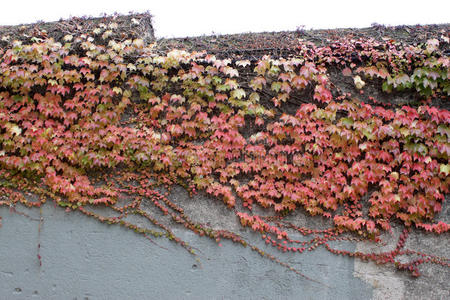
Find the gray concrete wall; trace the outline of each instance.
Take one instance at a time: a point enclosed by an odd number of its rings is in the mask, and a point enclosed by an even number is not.
[[[334,255],[321,248],[302,254],[283,254],[278,256],[320,284],[307,280],[242,246],[224,240],[222,248],[209,239],[197,237],[191,232],[181,229],[174,231],[177,235],[197,248],[199,255],[197,260],[181,247],[163,238],[154,240],[156,244],[125,228],[104,224],[78,213],[68,213],[50,203],[42,208],[43,225],[39,236],[38,231],[39,209],[17,208],[22,212],[26,213],[29,217],[10,212],[8,208],[0,208],[3,225],[0,229],[0,299],[219,299],[449,299],[450,273],[448,268],[432,265],[421,268],[424,274],[418,279],[413,279],[407,274],[393,269]],[[426,245],[436,255],[448,255],[448,237],[435,237],[418,233],[410,238],[408,246]],[[206,199],[197,199],[186,204],[185,209],[202,215],[202,210],[193,208]],[[345,245],[348,250],[370,250],[371,245],[360,243]],[[386,249],[392,247],[399,232],[394,232],[393,236],[388,239]],[[211,211],[224,209],[222,204],[210,204],[206,206]],[[37,258],[37,244],[41,244],[42,267]],[[258,241],[258,237],[240,229],[248,238]]]

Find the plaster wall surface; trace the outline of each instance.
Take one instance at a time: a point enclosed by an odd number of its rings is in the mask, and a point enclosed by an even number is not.
[[[148,240],[126,228],[105,224],[76,212],[66,213],[63,209],[48,203],[40,210],[17,207],[18,213],[12,213],[8,208],[0,207],[1,226],[0,231],[0,300],[41,299],[75,299],[79,300],[100,299],[393,299],[450,299],[450,268],[434,265],[425,265],[420,269],[423,275],[416,279],[391,267],[386,267],[334,255],[322,248],[299,255],[284,253],[277,256],[313,280],[306,279],[244,247],[225,240],[220,248],[213,240],[200,237],[184,229],[173,230],[176,235],[196,248],[197,258],[180,246],[164,238]],[[233,215],[220,203],[212,202],[205,206],[204,199],[191,200],[180,190],[176,190],[174,200],[184,204],[185,211],[202,222],[217,222],[217,214],[224,220]],[[428,235],[420,232],[411,234],[406,246],[413,249],[419,247],[429,253],[449,258],[448,235],[440,236]],[[377,248],[372,244],[356,243],[340,246],[352,251],[387,251],[394,247],[400,231],[395,229],[391,236],[385,237],[386,247]],[[257,236],[240,228],[242,234],[253,241],[265,251],[270,251]],[[237,231],[239,227],[229,221],[217,225]],[[39,220],[41,216],[43,220],[39,234]],[[38,254],[42,257],[42,266],[39,265]],[[442,215],[447,215],[448,209]]]
[[[68,213],[47,203],[42,209],[43,222],[39,238],[38,229],[39,210],[24,210],[32,219],[11,213],[5,208],[0,208],[3,226],[0,230],[0,299],[209,299],[369,299],[372,295],[372,289],[370,285],[354,275],[354,260],[339,258],[321,249],[304,255],[290,256],[286,260],[305,274],[321,283],[309,281],[241,246],[225,241],[221,248],[213,241],[198,237],[188,231],[181,230],[176,233],[199,250],[199,262],[183,248],[165,239],[157,239],[155,244],[129,230],[116,226],[109,226],[79,214]],[[42,266],[39,266],[37,245],[40,241],[41,247]]]

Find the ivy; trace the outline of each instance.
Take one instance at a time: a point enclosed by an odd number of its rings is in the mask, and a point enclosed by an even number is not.
[[[195,249],[176,236],[165,220],[169,219],[199,234],[217,240],[230,239],[300,274],[274,256],[270,255],[235,233],[211,228],[193,221],[162,189],[170,190],[175,184],[185,187],[194,198],[199,191],[218,199],[234,212],[241,225],[260,234],[266,243],[284,252],[303,252],[322,246],[332,252],[393,265],[419,275],[418,265],[428,262],[449,266],[448,260],[403,248],[406,238],[412,227],[440,234],[449,232],[449,224],[435,221],[449,192],[450,116],[448,110],[429,106],[427,100],[440,98],[449,101],[449,59],[439,51],[439,40],[430,40],[426,45],[412,46],[389,41],[383,44],[372,40],[342,40],[323,47],[300,41],[294,57],[273,59],[267,55],[256,61],[221,59],[207,53],[173,50],[163,56],[139,39],[117,40],[111,38],[115,27],[106,25],[76,37],[67,34],[63,44],[50,39],[35,39],[30,45],[15,41],[0,52],[0,205],[14,207],[19,204],[38,207],[51,200],[68,211],[77,211],[106,223],[124,226],[148,238],[165,236],[195,255]],[[342,69],[342,76],[353,76],[355,88],[362,92],[368,82],[381,79],[383,92],[410,90],[423,100],[418,107],[381,104],[373,98],[371,104],[362,102],[350,94],[341,93],[332,82],[328,71],[331,67]],[[383,231],[390,230],[393,222],[400,222],[406,228],[393,252],[381,254],[352,253],[333,249],[328,242],[344,240],[378,240]],[[323,231],[297,227],[283,219],[299,208],[332,221],[332,227]],[[140,227],[125,220],[128,214],[138,215],[150,221],[158,230]],[[104,217],[93,212],[96,206],[108,207],[117,213],[117,217]],[[405,264],[396,259],[398,255],[421,256]],[[161,213],[153,215],[144,209],[143,203],[150,203]],[[265,209],[272,217],[253,214],[255,205]],[[295,234],[315,236],[309,241],[296,240]],[[290,114],[284,108],[287,103],[295,104],[297,110]]]

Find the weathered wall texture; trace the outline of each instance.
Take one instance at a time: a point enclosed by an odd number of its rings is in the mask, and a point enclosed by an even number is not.
[[[330,287],[306,280],[245,248],[226,242],[220,247],[213,241],[196,237],[192,232],[182,231],[176,232],[184,239],[199,249],[199,263],[186,250],[164,239],[157,240],[158,246],[128,230],[115,226],[111,227],[81,215],[67,214],[61,209],[46,205],[43,209],[44,224],[40,236],[42,263],[40,268],[37,257],[38,222],[18,215],[11,215],[6,208],[0,211],[4,223],[0,233],[0,290],[2,299],[234,299],[275,299],[279,298],[300,299],[366,299],[372,295],[372,287],[359,278],[353,276],[354,262],[350,259],[338,258],[324,251],[315,251],[306,255],[291,256],[287,259],[293,266],[303,269],[305,274],[322,282]],[[27,212],[34,218],[40,218],[37,210]]]
[[[180,229],[174,232],[197,249],[199,261],[181,247],[163,238],[155,240],[156,244],[129,230],[116,226],[109,226],[77,213],[67,213],[49,203],[42,208],[43,225],[39,236],[38,231],[39,209],[17,209],[30,217],[8,212],[8,208],[0,208],[3,226],[0,230],[0,299],[212,299],[448,299],[450,295],[450,269],[429,264],[420,268],[424,275],[415,280],[407,274],[393,269],[334,255],[321,248],[300,255],[290,254],[278,255],[285,261],[319,283],[307,280],[241,246],[225,241],[221,247],[211,240],[195,236],[192,232]],[[232,216],[222,204],[203,197],[191,199],[179,188],[173,194],[176,201],[185,208],[187,213],[199,221],[235,230],[247,237],[252,235],[236,226]],[[449,257],[448,237],[413,233],[408,240],[407,247],[424,249],[429,253]],[[383,250],[391,249],[399,233],[395,230],[392,237],[384,237],[387,244]],[[370,249],[373,245],[358,243],[356,249],[362,251]],[[42,267],[39,266],[37,245],[41,243]],[[296,217],[299,221],[318,222],[306,218],[299,213]],[[355,250],[355,245],[348,244],[346,249]],[[217,215],[223,216],[221,223],[217,223]],[[448,215],[448,210],[442,213]]]

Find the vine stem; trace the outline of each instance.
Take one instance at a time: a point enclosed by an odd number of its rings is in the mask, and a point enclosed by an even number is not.
[[[38,238],[37,253],[37,257],[39,262],[39,266],[42,267],[42,258],[40,254],[41,242],[41,231],[43,224],[42,207],[40,207],[39,211],[39,215],[38,232]]]
[[[145,234],[143,234],[146,239],[147,239],[153,244],[159,247],[160,248],[168,251],[169,249],[160,245],[153,240],[148,235],[144,233]]]

